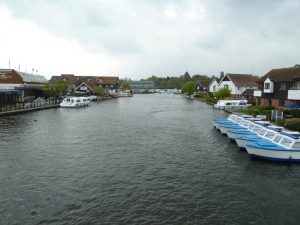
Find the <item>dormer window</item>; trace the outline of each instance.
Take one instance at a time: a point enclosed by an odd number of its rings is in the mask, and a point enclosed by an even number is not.
[[[270,83],[265,83],[264,89],[270,89]]]
[[[268,78],[264,81],[264,93],[273,93],[274,87],[274,82],[272,81]]]

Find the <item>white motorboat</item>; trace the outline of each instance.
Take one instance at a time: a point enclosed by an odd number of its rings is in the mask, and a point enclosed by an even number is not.
[[[133,95],[132,91],[130,90],[120,90],[118,93],[118,97],[132,97]]]
[[[60,107],[71,108],[76,108],[86,106],[90,105],[89,104],[89,102],[87,98],[85,97],[67,97],[60,103]]]
[[[217,109],[223,109],[232,108],[236,108],[240,109],[247,108],[253,105],[247,103],[247,100],[219,100],[213,107]]]
[[[250,156],[255,158],[259,158],[269,160],[275,161],[298,162],[300,161],[300,141],[299,139],[290,137],[283,134],[277,133],[272,140],[273,141],[259,140],[261,141],[252,142],[246,145],[246,149]]]

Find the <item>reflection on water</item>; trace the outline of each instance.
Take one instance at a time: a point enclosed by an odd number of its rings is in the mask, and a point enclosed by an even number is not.
[[[246,153],[239,151],[235,144],[231,143],[212,128],[211,119],[227,116],[222,111],[214,110],[209,106],[200,102],[188,100],[180,96],[163,95],[136,95],[131,98],[122,98],[94,104],[87,108],[75,109],[54,109],[0,118],[0,216],[0,224],[224,224],[297,224],[300,218],[299,209],[300,204],[299,197],[299,165],[275,164],[257,160],[250,160]]]

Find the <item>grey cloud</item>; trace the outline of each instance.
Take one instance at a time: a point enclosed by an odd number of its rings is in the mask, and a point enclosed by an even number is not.
[[[124,58],[130,58],[124,62],[130,61],[133,54],[137,56],[132,65],[127,65],[122,67],[124,73],[141,73],[146,71],[167,74],[173,70],[175,74],[186,70],[202,73],[215,74],[222,70],[236,70],[248,72],[255,68],[257,73],[262,74],[267,70],[278,65],[286,64],[288,66],[295,64],[300,57],[298,40],[300,40],[299,15],[300,2],[296,0],[201,0],[168,0],[164,1],[158,0],[127,0],[89,0],[85,1],[73,0],[41,0],[37,1],[29,0],[12,1],[8,0],[0,0],[0,4],[4,4],[12,10],[14,17],[31,20],[39,26],[57,36],[69,39],[75,39],[85,48],[92,52]],[[203,18],[196,20],[192,20],[187,17],[188,10],[194,9],[198,12],[200,8],[204,9]],[[164,11],[169,8],[176,10],[175,18],[166,18]]]

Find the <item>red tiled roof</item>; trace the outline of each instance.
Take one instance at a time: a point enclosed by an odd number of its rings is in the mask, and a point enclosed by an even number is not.
[[[296,64],[294,67],[284,68],[273,69],[271,70],[260,79],[259,82],[263,82],[268,78],[273,81],[277,82],[284,81],[291,81],[294,79],[299,79],[300,77],[300,65]]]
[[[108,85],[114,85],[119,82],[119,77],[111,76],[76,76],[72,74],[63,74],[60,76],[54,76],[50,79],[53,80],[65,80],[75,84],[77,86],[84,82],[85,83],[91,85],[99,85],[103,84]]]
[[[256,86],[259,79],[257,76],[254,76],[250,74],[235,74],[227,73],[227,74],[232,81],[236,86]]]

